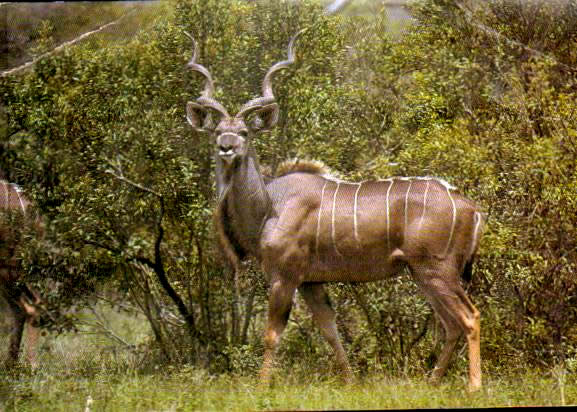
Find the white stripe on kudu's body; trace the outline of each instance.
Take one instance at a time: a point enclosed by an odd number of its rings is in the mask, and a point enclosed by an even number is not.
[[[391,180],[388,188],[386,194],[386,220],[387,230],[386,234],[387,242],[387,250],[389,251],[391,250],[390,245],[390,215],[389,198],[390,192],[393,186],[393,181]]]
[[[426,182],[423,200],[422,212],[420,217],[417,235],[424,221],[427,208],[428,195],[430,182],[434,181],[440,184],[443,188],[448,197],[452,210],[452,216],[450,228],[446,240],[446,245],[442,254],[444,256],[449,252],[455,229],[457,218],[457,213],[456,206],[451,193],[452,187],[443,180],[430,177],[397,177],[375,181],[379,183],[389,183],[386,191],[385,204],[385,215],[387,250],[391,251],[391,224],[395,222],[395,218],[391,216],[391,193],[394,192],[394,184],[397,182],[409,182],[403,196],[403,233],[405,238],[409,229],[409,199],[412,187],[414,182]],[[318,247],[322,230],[321,222],[322,218],[324,195],[326,187],[329,182],[334,182],[336,185],[332,198],[330,236],[334,251],[338,256],[343,257],[343,253],[339,249],[336,232],[340,230],[342,232],[348,230],[348,222],[335,218],[339,215],[338,202],[339,191],[342,185],[357,185],[352,201],[353,205],[352,226],[354,239],[357,246],[362,245],[359,236],[359,222],[358,218],[359,200],[359,193],[363,183],[368,182],[353,183],[338,181],[329,178],[324,184],[320,195],[321,199],[317,217],[317,224],[315,248],[318,257],[319,252]],[[476,230],[481,221],[475,220]],[[343,228],[339,229],[339,224],[345,224]],[[371,205],[377,208],[378,205]],[[341,200],[341,204],[345,203]]]
[[[332,347],[346,380],[352,380],[352,374],[338,334],[334,313],[322,284],[333,281],[350,282],[374,281],[397,275],[407,268],[446,328],[446,341],[433,372],[433,379],[439,379],[445,372],[459,336],[464,333],[469,347],[469,388],[475,390],[481,387],[480,316],[460,285],[460,277],[469,273],[482,228],[482,216],[473,202],[453,191],[452,187],[442,179],[401,177],[360,183],[349,183],[322,176],[327,173],[314,165],[297,165],[284,175],[264,178],[261,173],[252,140],[258,132],[274,128],[278,119],[279,111],[272,85],[272,75],[295,61],[294,45],[297,35],[290,40],[287,60],[274,64],[264,76],[261,96],[248,101],[234,117],[214,98],[214,83],[208,70],[196,62],[197,48],[187,66],[205,76],[204,90],[196,101],[187,103],[187,120],[194,129],[212,134],[215,146],[217,188],[220,194],[215,214],[215,226],[220,244],[232,266],[238,270],[241,258],[251,256],[259,262],[270,283],[268,319],[264,337],[264,357],[260,381],[269,382],[277,346],[290,314],[294,293],[298,289],[313,314],[313,318]],[[331,205],[326,205],[327,190],[335,184]],[[254,120],[250,125],[246,122],[251,115]]]
[[[358,183],[358,186],[355,192],[354,200],[353,213],[353,223],[355,240],[357,244],[358,247],[360,243],[358,232],[358,196],[359,190],[360,190],[363,183],[361,182],[362,183]]]
[[[318,249],[320,232],[321,224],[321,216],[323,208],[323,203],[325,190],[328,183],[328,179],[324,184],[321,193],[320,204],[318,210],[317,221],[316,240],[315,245],[315,249],[317,257],[319,256]]]
[[[417,230],[417,235],[419,235],[424,220],[426,209],[427,201],[427,197],[429,188],[430,180],[427,180],[427,184],[425,190],[422,205],[423,203],[423,208],[421,216]]]
[[[24,214],[26,211],[26,207],[24,203],[23,199],[21,195],[21,191],[20,187],[16,186],[13,188],[15,189],[15,193],[17,194],[21,210]]]
[[[449,187],[447,187],[447,193],[452,205],[452,221],[451,228],[447,242],[447,243],[444,254],[445,255],[448,253],[451,243],[455,227],[456,221],[456,208],[455,203],[451,194],[450,191]]]
[[[5,207],[8,208],[10,204],[10,187],[11,187],[10,183],[6,182],[3,182],[5,195]]]
[[[480,230],[482,225],[482,216],[480,212],[475,212],[474,216],[475,220],[475,225],[473,233],[473,241],[471,244],[470,256],[471,254],[472,256],[475,252],[474,248],[477,246],[480,234]]]
[[[404,234],[406,237],[406,233],[408,226],[408,204],[409,194],[413,180],[410,180],[409,183],[405,197],[405,201],[404,216],[405,217],[404,222]]]
[[[336,185],[337,183],[333,197],[333,201],[331,219],[331,236],[334,247],[335,252],[337,255],[342,256],[342,255],[339,251],[336,243],[335,228],[335,218],[336,200],[341,182],[337,182]]]

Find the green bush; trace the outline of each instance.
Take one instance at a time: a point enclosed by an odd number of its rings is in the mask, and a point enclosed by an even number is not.
[[[29,280],[52,276],[69,285],[109,281],[142,308],[150,323],[161,358],[208,367],[213,371],[256,369],[253,348],[258,354],[266,310],[266,285],[260,273],[252,268],[234,278],[222,265],[209,222],[213,204],[212,141],[186,126],[184,104],[200,95],[204,79],[184,67],[191,54],[191,45],[183,30],[193,34],[200,48],[199,61],[210,70],[216,82],[216,97],[232,112],[258,93],[264,73],[274,62],[284,59],[289,38],[301,28],[310,27],[297,44],[297,63],[275,76],[274,87],[282,111],[279,126],[254,142],[262,162],[273,168],[288,157],[318,158],[347,178],[358,179],[396,175],[434,175],[447,179],[480,204],[489,217],[470,291],[483,317],[482,345],[488,371],[574,359],[577,351],[577,291],[573,277],[577,267],[577,134],[574,108],[576,55],[568,43],[575,40],[575,1],[555,10],[544,1],[528,4],[499,0],[468,9],[455,0],[424,0],[413,5],[414,24],[400,37],[388,33],[386,13],[361,17],[324,16],[317,2],[216,0],[198,1],[176,0],[166,4],[151,30],[143,31],[127,44],[108,45],[94,41],[37,63],[33,73],[1,80],[1,95],[9,120],[0,167],[29,191],[49,223],[42,248],[28,254]],[[436,340],[431,312],[407,275],[392,281],[363,286],[334,285],[329,289],[339,313],[339,327],[357,370],[421,373]],[[299,325],[289,325],[282,351],[285,361],[303,363],[293,355],[300,352],[316,366],[327,353],[305,310],[298,305],[293,314]]]

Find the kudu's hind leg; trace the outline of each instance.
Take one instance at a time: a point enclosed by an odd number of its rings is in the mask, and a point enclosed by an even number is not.
[[[23,308],[26,315],[26,320],[25,322],[27,331],[26,336],[26,349],[28,362],[34,370],[37,366],[37,347],[39,335],[40,332],[36,325],[38,321],[39,315],[38,311],[34,305],[29,303],[23,295],[20,300],[21,307]],[[36,293],[29,292],[34,299],[34,304],[39,304],[40,300]]]
[[[342,345],[335,320],[336,315],[330,304],[330,300],[324,289],[323,284],[310,283],[306,283],[299,286],[299,291],[313,314],[313,319],[319,328],[323,336],[331,346],[335,354],[337,362],[342,372],[345,382],[351,383],[353,378],[351,370],[346,353]]]
[[[261,385],[268,385],[270,381],[270,376],[273,368],[276,348],[280,340],[281,335],[285,328],[290,314],[293,298],[296,288],[296,286],[281,279],[274,280],[271,284],[269,299],[268,318],[264,338],[264,358],[262,367],[260,373],[260,379]]]
[[[461,326],[457,322],[437,299],[433,297],[430,301],[445,331],[445,341],[438,358],[431,377],[433,382],[437,383],[445,374],[454,351],[462,332]]]
[[[27,318],[26,323],[27,327],[26,340],[26,344],[27,358],[31,368],[35,370],[38,366],[37,354],[38,346],[38,342],[40,334],[40,330],[35,326],[37,321],[37,316]]]
[[[481,388],[480,329],[480,313],[473,305],[460,284],[458,274],[453,270],[437,270],[413,268],[413,275],[440,318],[446,331],[446,342],[433,372],[433,379],[439,379],[446,371],[460,334],[464,332],[468,345],[469,371],[469,390],[473,391]]]
[[[15,366],[18,361],[24,327],[26,319],[26,314],[17,302],[9,298],[8,302],[12,315],[13,324],[10,336],[8,356],[6,360],[6,368],[10,369]]]

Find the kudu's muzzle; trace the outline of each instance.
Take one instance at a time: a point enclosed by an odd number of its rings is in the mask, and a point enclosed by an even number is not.
[[[218,136],[217,141],[218,151],[218,155],[225,163],[230,164],[238,155],[242,155],[244,149],[245,143],[245,139],[241,136],[235,133],[228,132],[222,134]]]

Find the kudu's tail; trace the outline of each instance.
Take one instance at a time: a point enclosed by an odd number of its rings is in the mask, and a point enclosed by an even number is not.
[[[472,278],[472,274],[473,266],[477,249],[478,249],[480,237],[483,230],[485,217],[482,213],[478,211],[474,213],[474,228],[471,241],[471,247],[468,259],[466,262],[462,275],[463,281],[467,284],[471,283]]]
[[[472,272],[474,261],[474,256],[473,256],[466,262],[462,276],[462,278],[467,285],[471,282],[472,278]]]

